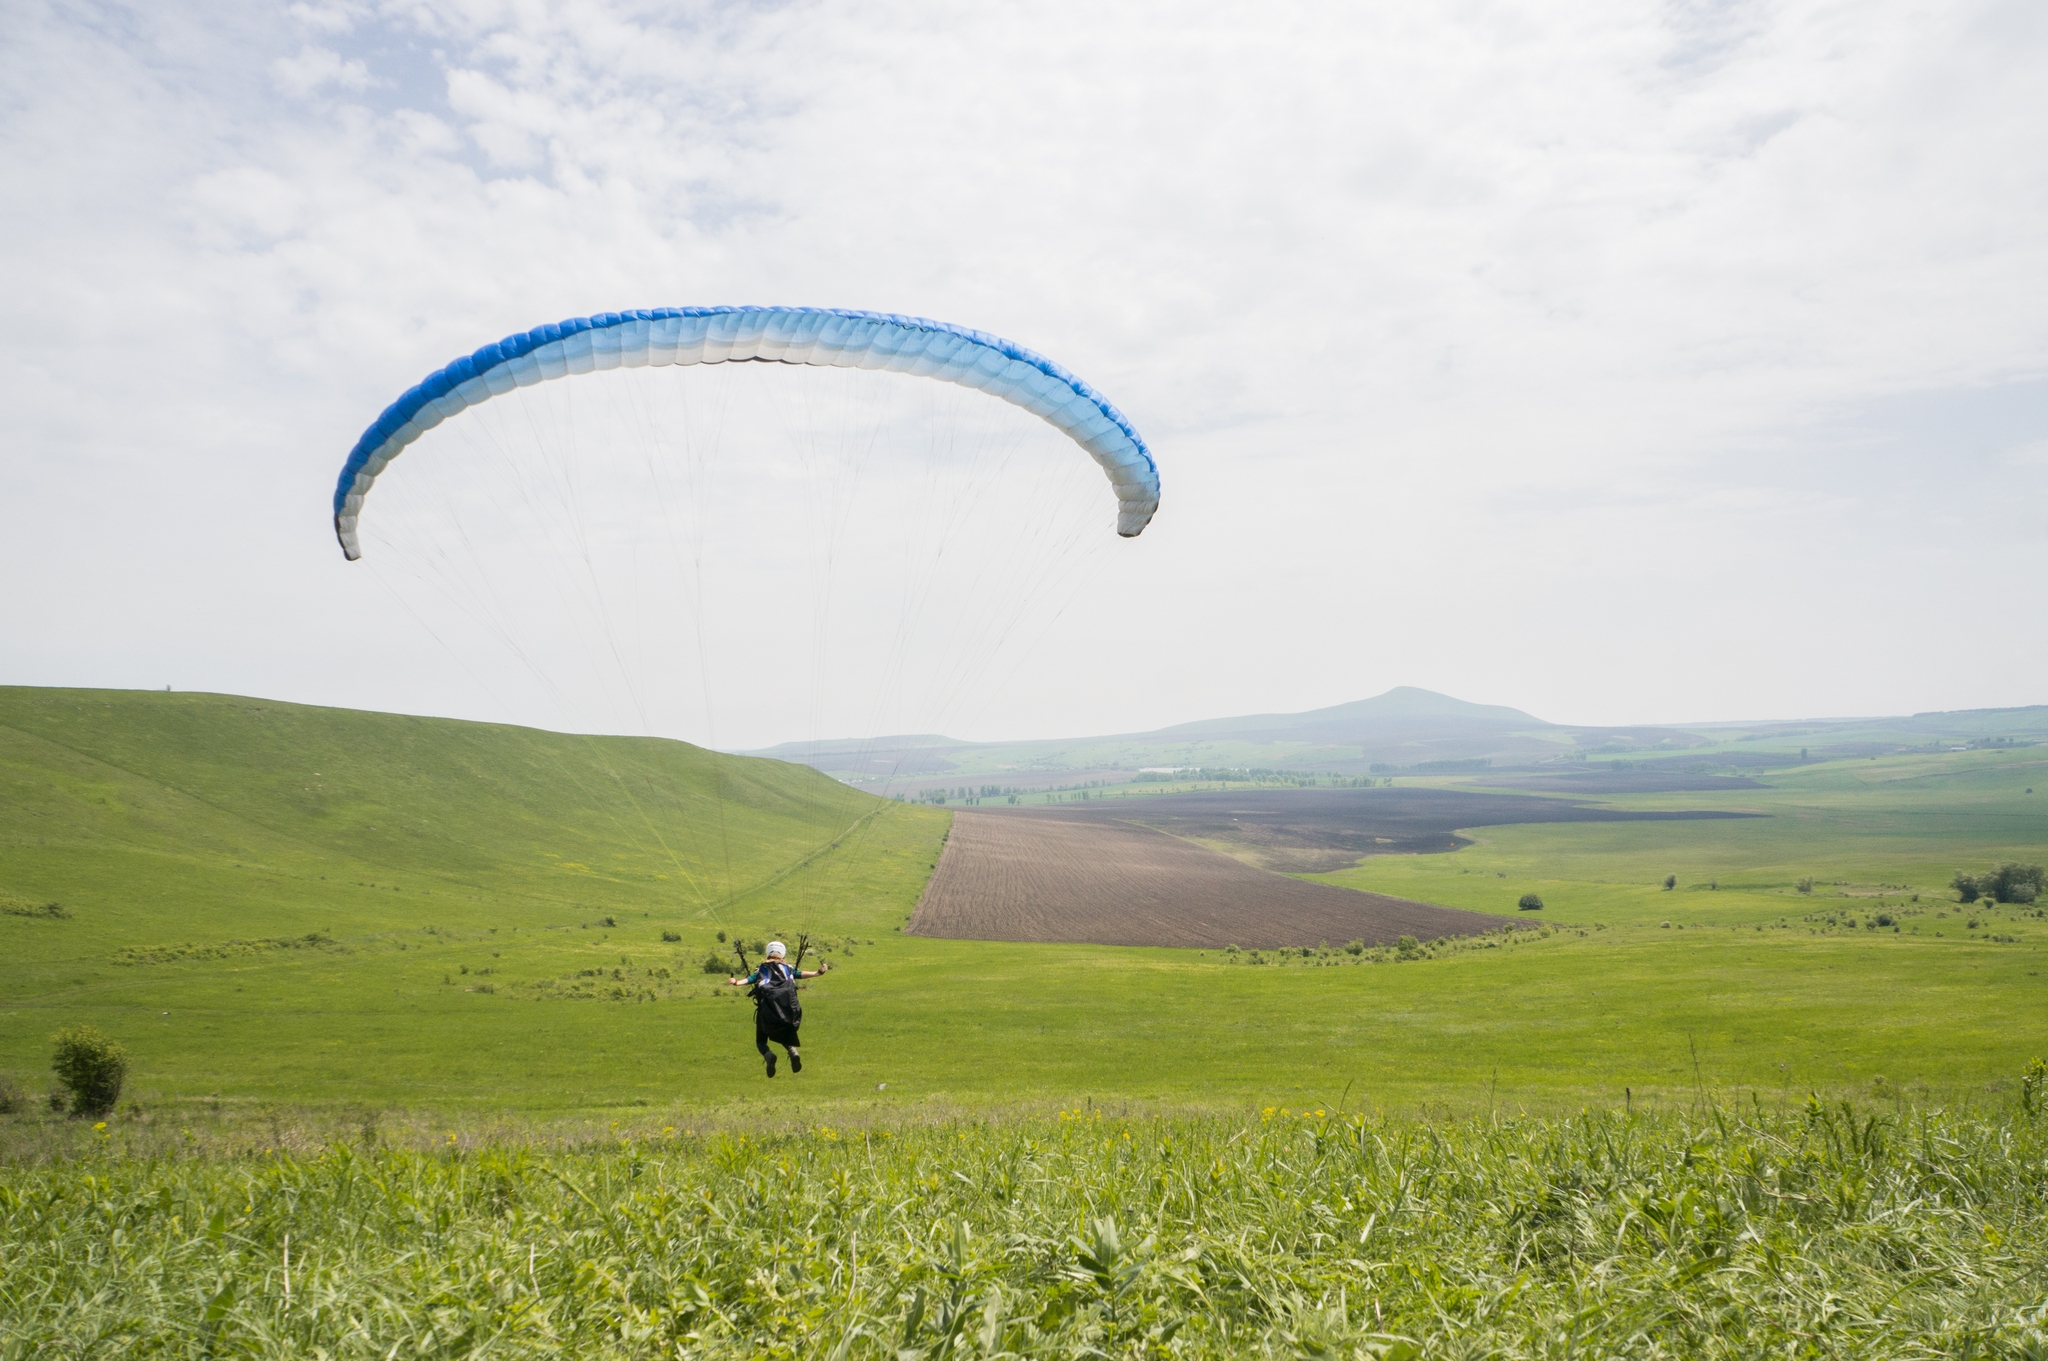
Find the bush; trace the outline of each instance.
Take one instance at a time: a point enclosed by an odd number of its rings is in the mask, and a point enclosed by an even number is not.
[[[28,1096],[15,1085],[11,1077],[0,1074],[0,1115],[14,1114],[25,1111],[28,1105]]]
[[[664,929],[661,933],[661,940],[665,943],[676,943],[680,942],[682,938],[679,933],[669,930]]]
[[[1971,903],[1976,901],[1980,895],[1980,888],[1975,876],[1959,870],[1952,878],[1949,886],[1958,892],[1960,902]]]
[[[77,1026],[60,1031],[54,1038],[56,1046],[52,1066],[59,1080],[71,1093],[71,1114],[81,1116],[100,1116],[109,1113],[118,1101],[127,1070],[127,1055],[124,1047],[92,1026]]]
[[[1666,891],[1675,889],[1677,878],[1674,874],[1668,874],[1661,884]]]
[[[1404,935],[1399,937],[1396,944],[1397,952],[1402,958],[1411,958],[1420,954],[1420,945],[1416,937],[1409,935]]]
[[[1366,947],[1362,939],[1354,939],[1344,946],[1346,953],[1355,956],[1362,955]]]
[[[1536,894],[1532,892],[1523,894],[1517,904],[1519,911],[1541,911],[1544,906],[1542,899]]]
[[[1799,879],[1795,886],[1797,893],[1804,895],[1810,895],[1813,890],[1814,880],[1809,876]]]
[[[702,972],[708,975],[723,975],[730,976],[730,970],[728,962],[717,953],[713,952],[706,955],[700,965]]]
[[[57,919],[69,919],[73,914],[57,902],[50,902],[38,904],[0,894],[0,912],[18,916]]]
[[[2032,903],[2044,887],[2044,879],[2048,874],[2041,865],[2023,865],[2016,862],[2009,862],[1978,878],[1977,885],[1982,894],[2001,903]]]

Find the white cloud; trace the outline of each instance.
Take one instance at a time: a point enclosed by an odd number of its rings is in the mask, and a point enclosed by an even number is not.
[[[278,89],[289,96],[303,98],[329,86],[354,91],[366,89],[372,83],[367,67],[360,61],[343,58],[333,50],[307,45],[294,56],[276,58],[269,65]]]
[[[1802,657],[1862,657],[1867,638],[1985,628],[2028,613],[2044,544],[2022,531],[1998,564],[1928,546],[1945,505],[2039,495],[2031,460],[1957,453],[1945,430],[2047,376],[2048,16],[2030,4],[1362,7],[800,5],[770,8],[478,2],[447,6],[27,9],[1,61],[16,100],[0,125],[0,157],[24,212],[0,227],[0,295],[8,298],[11,525],[0,570],[39,583],[0,613],[0,680],[146,684],[171,667],[221,687],[367,704],[460,707],[465,682],[420,657],[327,554],[321,506],[339,456],[384,401],[458,352],[540,320],[635,304],[770,300],[901,310],[979,325],[1044,349],[1109,391],[1160,448],[1168,501],[1126,579],[1144,614],[1075,607],[1059,645],[1094,657],[1203,637],[1205,664],[1096,688],[1061,688],[1056,650],[1002,728],[1069,732],[1340,701],[1405,681],[1583,720],[1924,708],[2031,700],[2048,638],[2019,639],[2009,667],[1955,673],[1938,648],[1880,665],[1758,665],[1757,640],[1798,641]],[[332,615],[378,660],[338,677],[323,619]],[[1947,423],[1898,423],[1901,393],[1946,403]],[[280,616],[256,646],[233,621]]]

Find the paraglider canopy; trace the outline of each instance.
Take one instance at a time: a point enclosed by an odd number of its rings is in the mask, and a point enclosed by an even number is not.
[[[361,557],[357,526],[364,500],[379,474],[405,447],[446,419],[514,389],[602,369],[757,361],[810,366],[863,368],[923,376],[978,389],[1032,412],[1067,434],[1106,471],[1118,502],[1117,530],[1124,538],[1139,535],[1156,512],[1160,493],[1157,468],[1148,448],[1129,421],[1095,389],[1048,358],[997,336],[940,322],[892,314],[830,309],[740,306],[645,309],[572,319],[508,337],[449,364],[403,394],[362,434],[340,474],[334,501],[334,528],[347,559]]]

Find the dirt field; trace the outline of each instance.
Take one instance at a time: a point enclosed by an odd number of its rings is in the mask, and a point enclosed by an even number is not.
[[[1104,818],[965,811],[956,814],[946,849],[909,926],[911,934],[966,939],[1195,947],[1274,948],[1361,940],[1388,945],[1405,933],[1423,940],[1495,930],[1509,923],[1490,915],[1454,910],[1281,877],[1164,833]]]
[[[1498,788],[1520,789],[1580,796],[1615,794],[1679,792],[1768,787],[1749,777],[1686,773],[1661,770],[1590,771],[1556,774],[1510,775],[1489,778],[1483,773],[1475,777],[1475,782]]]
[[[1749,816],[1737,813],[1695,811],[1635,812],[1594,807],[1564,799],[1472,792],[1461,789],[1397,788],[1364,790],[1272,789],[1102,799],[1060,806],[1046,813],[1076,819],[1130,821],[1165,830],[1175,836],[1226,847],[1266,868],[1285,873],[1326,872],[1350,866],[1369,854],[1450,852],[1466,842],[1454,833],[1459,828],[1528,823],[1691,820]]]

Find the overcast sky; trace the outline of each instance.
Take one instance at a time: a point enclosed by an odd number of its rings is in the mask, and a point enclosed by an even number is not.
[[[1165,503],[1143,539],[1089,550],[1088,587],[1031,615],[1022,654],[967,678],[975,704],[902,697],[803,714],[755,672],[792,668],[773,642],[715,629],[709,727],[664,711],[648,728],[745,747],[863,723],[992,738],[1134,730],[1224,714],[1317,708],[1409,684],[1588,724],[1885,713],[2048,701],[2048,5],[2016,3],[1344,5],[386,3],[261,5],[1,1],[0,338],[0,683],[221,690],[328,704],[599,727],[632,726],[568,693],[548,712],[449,641],[389,572],[342,561],[327,520],[335,472],[358,434],[404,387],[477,344],[546,321],[622,307],[747,301],[868,308],[934,317],[1007,335],[1080,372],[1122,407],[1158,454]],[[813,687],[889,670],[854,641],[809,672]],[[839,602],[848,637],[886,635],[893,601]],[[756,507],[748,534],[763,554],[801,554]],[[538,623],[528,651],[576,646]]]

